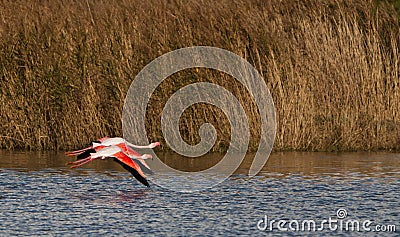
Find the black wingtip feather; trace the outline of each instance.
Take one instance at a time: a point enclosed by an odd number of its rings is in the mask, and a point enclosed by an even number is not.
[[[143,184],[148,187],[150,187],[149,183],[148,183],[147,179],[140,175],[136,170],[129,166],[119,160],[115,158],[114,161],[118,163],[125,169],[131,173],[137,180]]]
[[[82,153],[78,155],[77,156],[77,160],[84,159],[90,156],[90,153],[94,153],[97,151],[94,149],[91,149],[87,150]]]
[[[136,159],[132,159],[138,166],[139,164],[139,166],[144,173],[150,174],[154,174],[154,172],[150,169],[143,165],[140,161]]]

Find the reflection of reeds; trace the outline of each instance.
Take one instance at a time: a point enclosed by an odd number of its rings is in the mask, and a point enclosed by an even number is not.
[[[230,50],[244,57],[262,73],[274,98],[278,122],[275,149],[342,150],[399,149],[400,132],[399,127],[399,27],[395,12],[382,3],[377,9],[372,2],[360,0],[340,1],[277,1],[192,1],[186,2],[132,1],[108,1],[13,1],[0,3],[0,98],[0,147],[7,148],[59,149],[75,147],[103,135],[121,135],[121,112],[125,94],[131,81],[141,68],[158,56],[175,49],[195,45],[210,45]],[[162,139],[159,121],[163,103],[171,93],[186,84],[199,80],[214,82],[231,91],[242,102],[249,117],[252,136],[251,147],[256,148],[259,128],[256,106],[242,86],[229,77],[213,71],[192,69],[174,75],[163,83],[152,97],[148,113],[148,132],[152,140]],[[229,143],[229,125],[224,115],[217,108],[198,105],[187,110],[181,119],[182,134],[190,144],[198,141],[197,128],[203,121],[215,123],[219,136],[215,149],[224,149]]]

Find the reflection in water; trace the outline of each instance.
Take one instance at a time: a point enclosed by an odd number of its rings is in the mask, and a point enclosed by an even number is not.
[[[214,188],[194,193],[178,193],[154,186],[147,188],[140,184],[117,164],[111,161],[95,161],[82,168],[70,170],[66,164],[73,159],[60,153],[44,152],[45,153],[0,151],[0,236],[19,235],[96,235],[138,235],[155,236],[176,235],[185,236],[198,235],[229,236],[240,235],[263,236],[269,233],[261,232],[256,227],[258,221],[266,215],[275,219],[325,219],[336,215],[337,208],[345,208],[352,219],[370,219],[375,224],[395,224],[400,230],[398,188],[400,184],[400,155],[391,153],[274,153],[258,176],[250,179],[246,174],[253,158],[250,153],[232,177]],[[159,153],[159,157],[172,167],[188,171],[204,170],[219,161],[221,155],[207,155],[202,158],[189,159],[166,153]],[[316,233],[304,232],[300,233],[274,232],[273,235],[307,235]],[[323,236],[331,236],[339,233],[326,231],[317,234]],[[162,174],[155,174],[149,177],[156,180]]]

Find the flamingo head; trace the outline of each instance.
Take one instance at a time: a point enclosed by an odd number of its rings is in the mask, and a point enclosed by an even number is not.
[[[144,154],[140,157],[142,157],[142,159],[153,159],[152,155],[150,154]]]
[[[155,143],[151,143],[149,146],[150,148],[154,148],[158,146],[160,146],[160,142],[153,142]]]

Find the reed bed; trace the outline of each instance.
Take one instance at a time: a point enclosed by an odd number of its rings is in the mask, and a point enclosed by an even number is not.
[[[277,133],[273,150],[326,150],[331,151],[354,150],[399,150],[400,146],[399,23],[396,12],[391,5],[362,0],[330,0],[282,1],[278,0],[214,1],[175,0],[169,1],[79,1],[43,0],[23,1],[0,1],[0,147],[7,149],[69,149],[79,147],[101,136],[121,136],[121,114],[125,96],[131,81],[144,66],[160,55],[182,47],[204,45],[227,49],[243,57],[258,69],[264,78],[274,99],[277,118]],[[163,141],[160,122],[160,115],[164,104],[174,91],[192,82],[207,81],[221,85],[232,92],[244,106],[249,119],[251,134],[250,151],[257,148],[260,124],[255,103],[242,85],[229,76],[209,69],[193,69],[180,72],[164,81],[152,96],[147,113],[148,139]],[[219,136],[213,150],[224,150],[229,145],[230,127],[225,115],[216,107],[198,104],[185,111],[180,121],[182,135],[187,142],[193,144],[199,141],[198,128],[205,121],[215,125]]]

